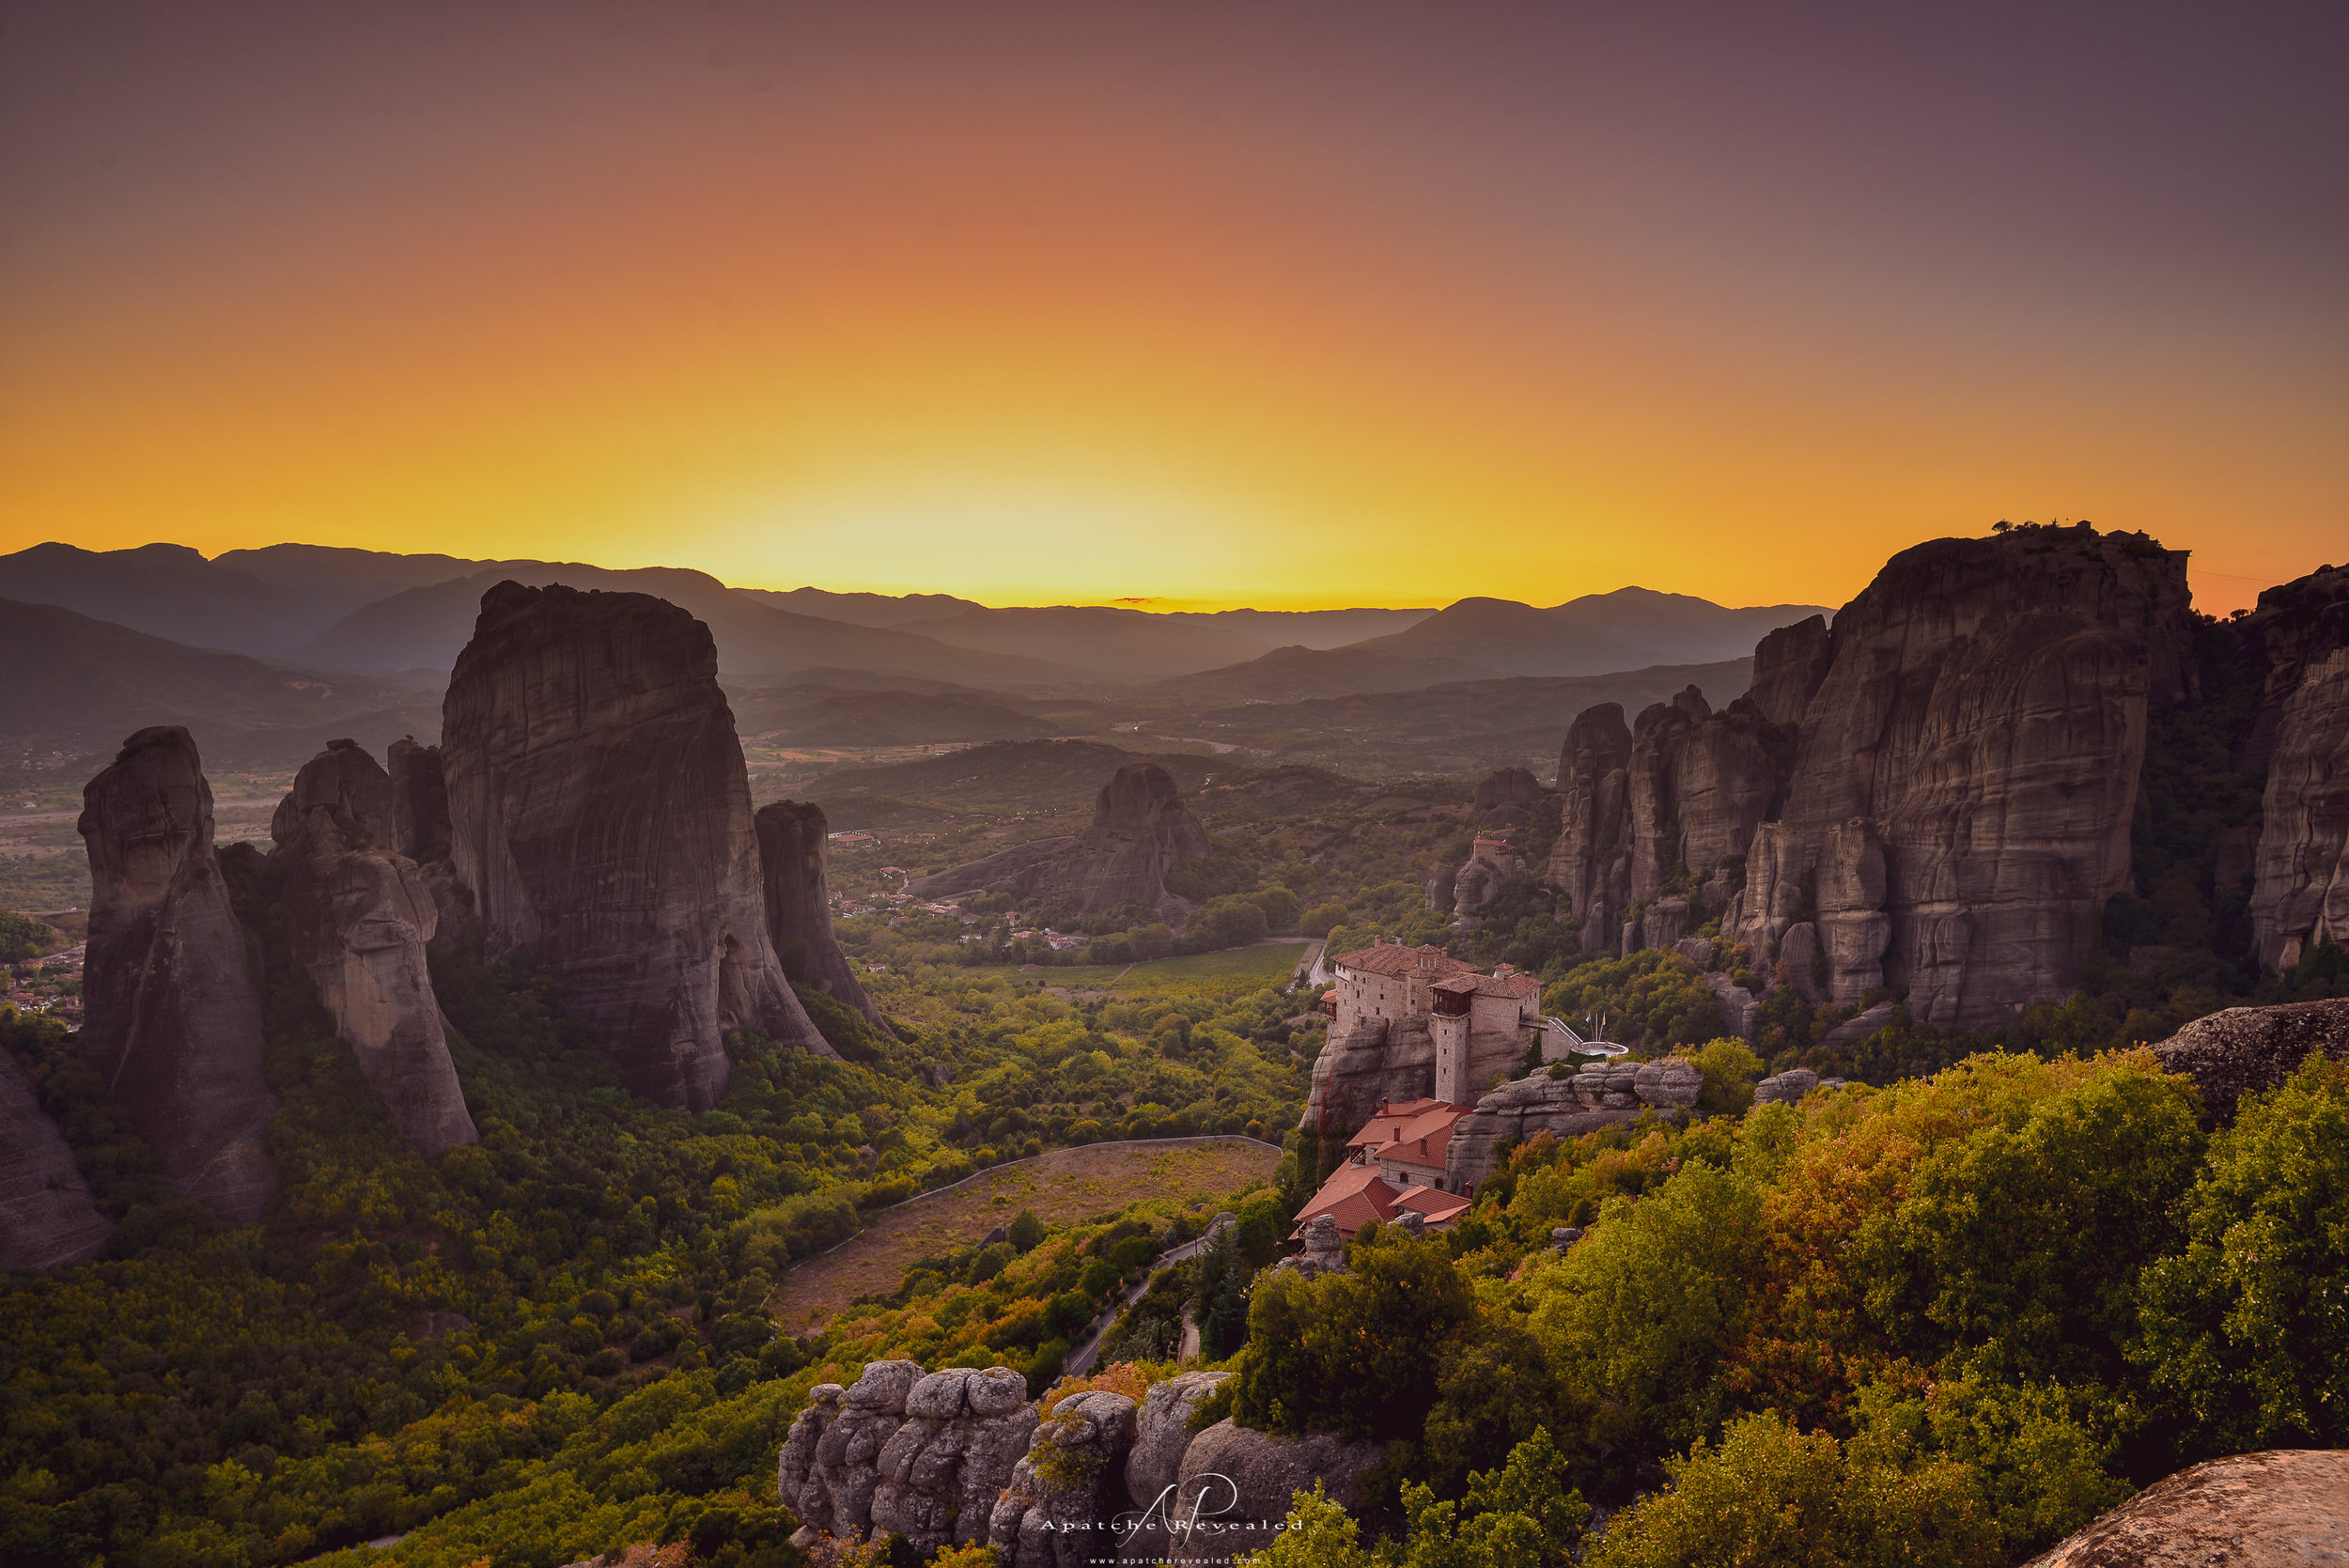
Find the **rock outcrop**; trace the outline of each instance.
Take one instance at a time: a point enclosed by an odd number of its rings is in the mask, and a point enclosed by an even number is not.
[[[760,808],[754,819],[760,862],[765,914],[770,939],[788,975],[798,965],[804,979],[857,1010],[877,1027],[886,1028],[885,1020],[863,988],[853,967],[840,948],[832,929],[825,856],[828,821],[819,804],[785,800]]]
[[[1369,1477],[1386,1457],[1386,1445],[1369,1441],[1345,1441],[1323,1432],[1291,1439],[1240,1426],[1226,1418],[1197,1435],[1184,1452],[1173,1502],[1177,1520],[1199,1519],[1206,1528],[1180,1532],[1177,1555],[1186,1562],[1214,1566],[1272,1545],[1297,1490],[1310,1490],[1317,1481],[1328,1495],[1351,1509],[1366,1503]],[[1128,1561],[1169,1555],[1149,1550],[1152,1544],[1137,1540]]]
[[[1528,826],[1546,794],[1536,777],[1530,769],[1511,766],[1494,770],[1475,785],[1471,803],[1482,826],[1490,831],[1517,830]]]
[[[507,581],[486,592],[473,639],[459,657],[445,699],[443,753],[456,874],[474,897],[488,952],[535,952],[635,1092],[665,1104],[707,1110],[722,1093],[731,1071],[723,1039],[730,1029],[757,1028],[785,1044],[832,1055],[790,990],[768,935],[745,768],[708,628],[679,608],[646,595],[527,587]]]
[[[2349,1451],[2281,1450],[2236,1455],[2205,1462],[2160,1481],[2031,1561],[2030,1568],[2334,1568],[2349,1560]]]
[[[1630,900],[1630,865],[1626,838],[1632,736],[1620,704],[1607,703],[1583,711],[1569,727],[1560,760],[1561,828],[1552,850],[1548,881],[1562,892],[1566,907],[1579,924],[1579,942],[1585,953],[1601,953],[1613,943]]]
[[[114,1226],[101,1212],[60,1129],[39,1108],[34,1082],[13,1054],[0,1049],[0,1269],[49,1269],[86,1260],[101,1251]]]
[[[1136,1435],[1136,1404],[1128,1397],[1103,1389],[1066,1394],[1043,1417],[1027,1453],[1017,1464],[991,1514],[988,1540],[998,1551],[1000,1568],[1074,1568],[1110,1559],[1118,1544],[1114,1521],[1128,1511],[1123,1475]]]
[[[1137,1507],[1145,1508],[1178,1481],[1181,1461],[1193,1436],[1187,1424],[1193,1412],[1232,1375],[1223,1372],[1189,1372],[1162,1380],[1148,1390],[1137,1413],[1135,1440],[1126,1465],[1126,1493]]]
[[[439,924],[433,894],[414,862],[380,845],[394,832],[393,782],[363,749],[338,740],[303,767],[272,822],[272,873],[287,903],[293,956],[306,970],[367,1080],[384,1103],[404,1141],[428,1157],[477,1139],[451,1059],[424,951]]]
[[[1938,1028],[1981,1028],[2075,986],[2094,940],[2096,910],[2129,885],[2129,840],[2151,704],[2183,699],[2196,680],[2184,556],[2141,536],[2077,528],[1935,541],[1898,554],[1828,626],[1815,618],[1771,633],[1757,649],[1753,689],[1717,715],[1693,691],[1642,713],[1626,752],[1619,709],[1593,708],[1570,729],[1560,768],[1566,816],[1551,867],[1593,952],[1671,945],[1674,923],[1630,917],[1677,886],[1692,890],[1684,927],[1721,916],[1723,935],[1745,946],[1757,973],[1774,970],[1788,929],[1810,923],[1826,955],[1828,1000],[1848,1005],[1876,987],[1905,989],[1914,1016]],[[1620,827],[1608,781],[1623,767]]]
[[[1130,904],[1149,908],[1177,927],[1189,917],[1190,904],[1167,890],[1164,877],[1182,860],[1205,858],[1210,851],[1206,831],[1182,800],[1173,777],[1155,762],[1122,765],[1097,796],[1093,821],[1082,834],[1027,844],[912,882],[911,891],[929,897],[983,890],[1010,893],[1087,915],[1106,914]]]
[[[1572,1074],[1553,1076],[1548,1069],[1499,1086],[1482,1096],[1473,1111],[1455,1125],[1447,1152],[1445,1186],[1453,1192],[1472,1192],[1498,1166],[1501,1148],[1546,1130],[1563,1140],[1610,1126],[1627,1125],[1650,1110],[1668,1116],[1682,1116],[1698,1099],[1703,1084],[1701,1070],[1684,1058],[1635,1063],[1624,1060],[1587,1063]]]
[[[1820,1084],[1820,1076],[1812,1070],[1797,1068],[1762,1079],[1754,1088],[1754,1104],[1777,1102],[1790,1104],[1797,1103]]]
[[[2291,1077],[2312,1052],[2337,1059],[2349,1057],[2349,998],[2267,1006],[2227,1009],[2192,1021],[2152,1048],[2166,1071],[2192,1077],[2201,1092],[2205,1110],[2219,1126],[2232,1123],[2241,1094],[2273,1090]]]
[[[211,793],[188,731],[175,726],[145,729],[128,738],[115,762],[86,785],[79,831],[86,841],[93,883],[81,1050],[107,1081],[177,1187],[234,1223],[257,1219],[278,1179],[265,1147],[266,1124],[276,1105],[264,1079],[261,1010],[246,962],[245,941],[214,853]]]
[[[790,1429],[778,1461],[778,1494],[808,1529],[848,1542],[898,1532],[926,1555],[943,1546],[983,1542],[1000,1493],[1027,1452],[1039,1417],[1026,1402],[1024,1379],[1007,1369],[946,1369],[926,1375],[913,1361],[871,1362],[851,1389],[819,1385]]]
[[[2308,662],[2295,690],[2282,705],[2268,766],[2250,910],[2260,959],[2266,968],[2288,971],[2319,941],[2349,946],[2349,646],[2341,646]]]

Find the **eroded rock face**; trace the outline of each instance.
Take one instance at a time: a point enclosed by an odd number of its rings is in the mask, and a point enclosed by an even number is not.
[[[1985,539],[1941,539],[1898,554],[1828,626],[1816,619],[1773,632],[1757,649],[1754,688],[1720,716],[1691,702],[1644,713],[1629,767],[1630,897],[1651,898],[1683,874],[1705,897],[1722,879],[1723,856],[1744,855],[1743,886],[1720,911],[1724,933],[1746,946],[1758,971],[1776,969],[1778,943],[1794,925],[1811,924],[1827,957],[1828,998],[1848,1004],[1877,986],[1906,987],[1910,1012],[1941,1029],[1982,1028],[2074,986],[2093,943],[2096,909],[2128,885],[2128,840],[2151,704],[2184,698],[2195,679],[2184,557],[2139,536],[2046,529]],[[1652,921],[1624,931],[1622,913],[1594,897],[1578,906],[1587,952],[1665,944]],[[1595,881],[1572,855],[1562,869]]]
[[[1632,737],[1620,705],[1609,703],[1586,710],[1570,725],[1561,754],[1558,786],[1561,798],[1561,830],[1552,850],[1548,881],[1563,892],[1566,905],[1579,923],[1580,944],[1586,953],[1597,953],[1611,942],[1630,897],[1629,846],[1626,839]]]
[[[2176,1034],[2152,1048],[2166,1071],[2191,1076],[2201,1092],[2205,1110],[2219,1126],[2232,1123],[2240,1095],[2279,1088],[2313,1052],[2336,1059],[2349,1057],[2349,999],[2331,999],[2297,1003],[2223,1010],[2187,1023]]]
[[[1831,656],[1831,641],[1826,617],[1814,614],[1802,622],[1768,632],[1756,645],[1750,687],[1745,697],[1753,703],[1766,722],[1774,724],[1798,723],[1828,666]]]
[[[754,819],[759,852],[767,924],[770,941],[788,973],[793,954],[803,955],[806,979],[865,1016],[875,1026],[886,1028],[885,1020],[863,988],[833,934],[829,906],[829,891],[824,850],[829,823],[817,803],[785,800],[761,808]]]
[[[997,1495],[1028,1448],[1038,1416],[1024,1401],[1024,1380],[1007,1369],[946,1369],[926,1375],[910,1360],[871,1363],[852,1389],[820,1385],[791,1428],[779,1458],[779,1495],[807,1527],[848,1541],[892,1532],[905,1535],[924,1552],[983,1541]]]
[[[1135,763],[1121,767],[1097,796],[1093,822],[1082,834],[1025,845],[913,882],[912,891],[931,897],[985,889],[1072,905],[1084,914],[1105,914],[1131,903],[1151,908],[1177,927],[1188,918],[1190,904],[1166,890],[1164,877],[1180,860],[1206,858],[1210,847],[1206,829],[1183,802],[1172,776],[1155,763]]]
[[[525,587],[509,581],[485,593],[474,637],[457,661],[445,701],[442,758],[448,790],[454,868],[474,898],[490,953],[529,949],[545,964],[634,1092],[660,1102],[701,1110],[715,1103],[730,1074],[725,1032],[754,1026],[781,1043],[832,1055],[789,989],[768,935],[746,773],[708,628],[682,610],[647,595]]]
[[[2282,1450],[2243,1454],[2205,1462],[2160,1481],[2031,1561],[2030,1568],[2330,1568],[2349,1560],[2349,1451]]]
[[[115,1227],[99,1210],[60,1128],[39,1109],[34,1082],[13,1054],[0,1050],[0,1269],[48,1269],[87,1260],[98,1254]]]
[[[1043,1419],[1026,1454],[1018,1463],[991,1513],[988,1540],[998,1551],[1001,1568],[1075,1568],[1114,1556],[1118,1538],[1112,1522],[1128,1510],[1123,1477],[1137,1430],[1135,1401],[1102,1389],[1067,1395]]]
[[[288,903],[292,955],[305,968],[366,1078],[388,1109],[404,1141],[428,1157],[477,1139],[449,1053],[425,954],[439,924],[433,894],[415,862],[371,841],[369,824],[391,831],[392,782],[366,753],[349,742],[337,742],[303,767],[272,822],[272,871]],[[352,800],[383,802],[383,811],[372,820],[349,808]]]
[[[1137,1507],[1145,1507],[1177,1481],[1182,1457],[1192,1437],[1186,1425],[1193,1411],[1230,1378],[1231,1374],[1220,1372],[1188,1372],[1161,1381],[1148,1390],[1137,1413],[1135,1441],[1127,1462],[1125,1480],[1127,1492]]]
[[[278,1180],[265,1146],[266,1124],[276,1103],[264,1079],[261,1012],[247,967],[244,939],[214,854],[211,794],[188,731],[172,725],[140,731],[127,740],[117,760],[86,786],[79,828],[89,855],[93,893],[86,970],[82,1051],[111,1086],[177,1186],[234,1223],[257,1219]]]
[[[2349,946],[2349,645],[2310,661],[2283,707],[2274,739],[2263,798],[2250,910],[2261,962],[2272,970],[2288,970],[2320,940]]]
[[[387,751],[386,770],[392,793],[391,849],[420,864],[428,864],[449,858],[451,838],[447,787],[439,746],[425,747],[410,737],[392,742]]]
[[[1586,1063],[1573,1074],[1552,1078],[1548,1070],[1501,1084],[1482,1096],[1473,1111],[1455,1125],[1447,1150],[1446,1187],[1454,1192],[1470,1192],[1498,1168],[1501,1147],[1545,1130],[1563,1140],[1634,1121],[1648,1109],[1668,1116],[1679,1116],[1695,1104],[1703,1085],[1701,1070],[1686,1059],[1636,1063],[1626,1061]]]

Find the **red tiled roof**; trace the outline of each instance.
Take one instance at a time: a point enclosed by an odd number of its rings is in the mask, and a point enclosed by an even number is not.
[[[1430,944],[1413,948],[1392,944],[1383,944],[1338,955],[1329,960],[1331,965],[1375,973],[1399,977],[1423,972],[1443,976],[1475,972],[1472,966],[1452,957],[1439,947]],[[1421,966],[1423,957],[1433,956],[1432,968],[1423,970]]]
[[[1348,1142],[1348,1149],[1365,1149],[1373,1158],[1391,1158],[1433,1168],[1441,1168],[1445,1163],[1448,1145],[1454,1127],[1472,1108],[1423,1097],[1400,1104],[1387,1103]]]
[[[1393,1210],[1410,1209],[1420,1214],[1429,1227],[1439,1227],[1455,1221],[1472,1206],[1472,1199],[1424,1186],[1415,1186],[1396,1194],[1392,1202]]]
[[[1529,974],[1517,973],[1505,976],[1471,973],[1437,981],[1431,989],[1455,994],[1472,994],[1501,997],[1512,1000],[1520,1000],[1538,994],[1541,986],[1538,978]]]
[[[1374,1167],[1341,1166],[1323,1187],[1293,1218],[1300,1224],[1326,1212],[1334,1219],[1343,1236],[1349,1238],[1373,1219],[1385,1220],[1392,1216],[1397,1189],[1379,1177]]]

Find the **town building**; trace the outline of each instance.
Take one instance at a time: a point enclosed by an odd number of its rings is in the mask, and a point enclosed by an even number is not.
[[[1387,1221],[1406,1208],[1417,1212],[1430,1230],[1447,1228],[1469,1211],[1472,1194],[1448,1191],[1446,1160],[1453,1129],[1472,1107],[1424,1097],[1405,1102],[1386,1102],[1347,1143],[1348,1157],[1294,1218],[1299,1227],[1321,1214],[1329,1214],[1347,1240],[1373,1219]]]
[[[1334,985],[1325,1006],[1332,1016],[1331,1040],[1352,1036],[1359,1025],[1373,1024],[1396,1032],[1412,1022],[1427,1028],[1435,1045],[1434,1099],[1468,1107],[1483,1090],[1473,1067],[1475,1061],[1517,1063],[1543,1026],[1539,980],[1501,964],[1490,975],[1432,945],[1410,947],[1384,942],[1330,959]]]

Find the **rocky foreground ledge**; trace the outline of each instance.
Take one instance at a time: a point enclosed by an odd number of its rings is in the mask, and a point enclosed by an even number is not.
[[[2349,1562],[2349,1451],[2279,1450],[2226,1457],[2192,1467],[2154,1484],[2123,1506],[2099,1518],[2030,1563],[2028,1568],[2340,1568]]]

